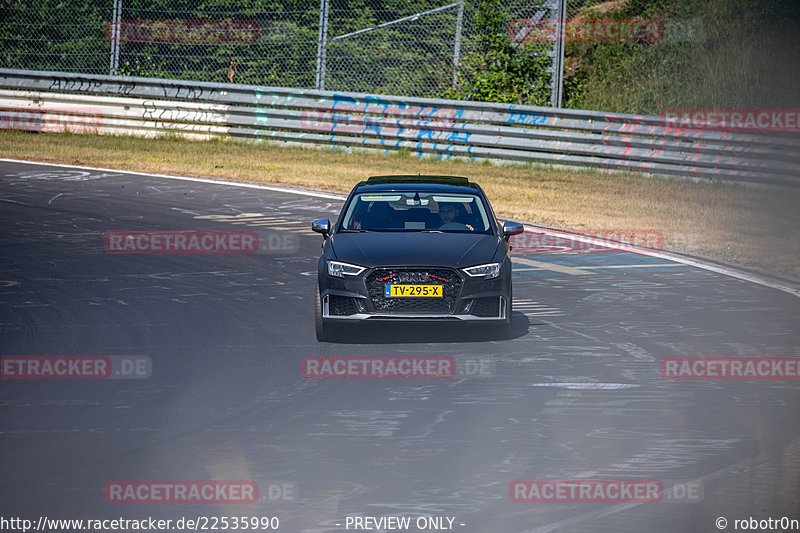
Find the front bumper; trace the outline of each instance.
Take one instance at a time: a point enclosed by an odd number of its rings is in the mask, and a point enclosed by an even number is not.
[[[354,279],[321,276],[322,319],[341,322],[386,321],[464,321],[488,323],[506,322],[510,289],[510,272],[505,272],[500,277],[490,280],[470,278],[456,269],[415,267],[384,267],[371,269]],[[388,298],[384,296],[384,286],[394,283],[441,283],[444,288],[442,298]]]

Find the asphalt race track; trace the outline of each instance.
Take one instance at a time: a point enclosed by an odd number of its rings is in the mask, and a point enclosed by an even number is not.
[[[800,381],[789,379],[665,379],[660,366],[665,357],[800,357],[800,298],[790,293],[666,259],[623,253],[519,254],[515,256],[513,335],[504,339],[481,329],[437,326],[352,328],[334,343],[314,341],[312,292],[321,237],[309,231],[312,219],[336,217],[342,201],[334,196],[97,170],[3,162],[0,166],[0,353],[4,356],[103,356],[115,362],[110,379],[21,379],[4,363],[0,391],[0,506],[3,517],[81,519],[215,517],[278,517],[282,533],[355,531],[355,517],[411,517],[410,531],[454,530],[466,533],[718,531],[714,521],[724,516],[731,531],[735,519],[800,518]],[[258,236],[258,253],[177,254],[109,253],[103,243],[108,232],[173,230],[252,231]],[[324,359],[335,356],[450,357],[458,370],[446,379],[317,379],[304,375],[304,358]],[[664,488],[656,501],[512,501],[514,480],[649,480]],[[133,481],[181,482],[189,480],[245,480],[258,486],[256,501],[184,503],[114,501],[109,488]]]

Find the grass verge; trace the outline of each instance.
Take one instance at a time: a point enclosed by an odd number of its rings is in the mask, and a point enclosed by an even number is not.
[[[0,130],[0,157],[148,172],[209,177],[249,182],[293,185],[347,193],[355,182],[374,174],[425,174],[462,175],[482,184],[499,216],[575,230],[607,230],[654,229],[663,232],[665,248],[708,256],[722,261],[766,270],[776,274],[800,278],[800,241],[797,237],[800,226],[800,191],[774,188],[758,188],[737,184],[669,178],[654,178],[632,173],[607,173],[526,165],[498,165],[416,158],[412,155],[350,154],[336,151],[295,148],[221,140],[191,141],[175,137],[152,138],[62,133],[34,133]]]

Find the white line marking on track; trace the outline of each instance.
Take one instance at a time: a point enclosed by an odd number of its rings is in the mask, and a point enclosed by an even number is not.
[[[345,200],[346,196],[313,191],[306,191],[274,186],[226,181],[212,179],[162,174],[148,173],[135,171],[110,169],[98,167],[93,167],[40,162],[24,160],[19,160],[4,158],[0,158],[0,162],[4,162],[56,167],[65,168],[72,168],[84,170],[93,170],[107,172],[115,172],[127,174],[195,182],[266,190],[323,198],[341,200]]]

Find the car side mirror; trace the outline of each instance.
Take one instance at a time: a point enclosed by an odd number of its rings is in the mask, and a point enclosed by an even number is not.
[[[516,222],[510,221],[505,221],[503,225],[502,230],[503,238],[507,240],[512,236],[519,234],[524,232],[524,226]]]
[[[313,222],[311,226],[312,231],[322,234],[323,238],[327,239],[330,233],[330,223],[329,219],[320,219]]]

